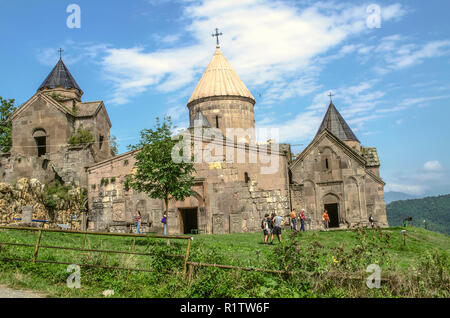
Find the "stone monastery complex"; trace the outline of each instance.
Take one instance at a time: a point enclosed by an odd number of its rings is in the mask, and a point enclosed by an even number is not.
[[[270,153],[278,165],[274,172],[262,173],[261,167],[268,165],[258,156],[261,144],[250,144],[244,139],[223,144],[223,160],[195,163],[195,176],[194,195],[182,201],[169,201],[168,234],[201,233],[212,234],[260,231],[260,223],[265,214],[274,212],[286,217],[292,209],[304,209],[307,219],[307,229],[322,229],[322,212],[326,208],[330,216],[330,227],[347,227],[367,225],[370,214],[379,226],[387,226],[386,210],[384,198],[384,183],[379,174],[380,163],[376,148],[364,148],[331,101],[314,138],[304,150],[294,158],[288,144],[279,144],[276,151]],[[110,148],[110,130],[112,125],[103,101],[82,101],[83,93],[61,58],[34,95],[9,117],[12,124],[12,148],[10,153],[0,155],[0,173],[2,182],[14,183],[21,178],[37,179],[44,185],[56,179],[64,183],[85,188],[88,192],[88,212],[78,219],[79,228],[96,231],[133,232],[136,209],[142,211],[144,231],[162,232],[161,218],[165,209],[163,200],[151,199],[144,193],[138,193],[126,186],[125,177],[133,172],[135,151],[114,155]],[[187,103],[191,129],[200,123],[202,128],[212,128],[225,136],[227,128],[255,129],[254,111],[255,99],[217,46],[210,62]],[[96,140],[92,144],[77,146],[67,144],[70,138],[81,127],[89,130]],[[226,160],[225,153],[241,149],[246,159],[243,163],[236,160]],[[247,159],[254,155],[259,159],[254,162]],[[202,147],[208,147],[208,141],[202,141]]]

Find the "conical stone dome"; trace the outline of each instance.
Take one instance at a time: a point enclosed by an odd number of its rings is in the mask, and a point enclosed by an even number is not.
[[[256,101],[248,89],[235,72],[221,51],[218,45],[213,56],[192,94],[187,104],[189,111],[191,124],[195,117],[200,111],[212,128],[219,128],[225,137],[229,128],[240,128],[245,130],[255,127],[254,112],[254,105]]]
[[[210,62],[197,85],[192,94],[188,102],[188,105],[194,101],[204,98],[218,96],[237,96],[247,98],[251,100],[255,103],[255,100],[251,93],[236,73],[221,51],[220,47],[216,47],[216,50]]]
[[[332,102],[330,102],[328,109],[325,115],[316,135],[320,134],[325,128],[332,133],[337,137],[343,141],[354,141],[359,142],[359,141],[354,133],[336,108]]]
[[[73,88],[79,90],[80,92],[82,91],[62,60],[61,58],[38,89],[39,90],[47,88],[47,89],[51,89],[60,87],[64,89],[69,89]]]

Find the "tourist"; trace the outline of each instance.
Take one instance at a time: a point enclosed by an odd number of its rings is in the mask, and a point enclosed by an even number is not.
[[[305,216],[304,209],[302,209],[299,214],[301,225],[300,231],[305,231],[305,222],[306,218]]]
[[[136,233],[138,234],[142,234],[141,227],[142,223],[142,219],[141,214],[139,210],[138,211],[137,209],[135,218],[136,224]]]
[[[270,214],[266,213],[263,220],[262,221],[262,227],[264,235],[264,244],[267,244],[268,242],[269,234],[271,233],[271,229],[269,215]]]
[[[272,231],[271,240],[270,244],[273,244],[274,234],[277,235],[278,240],[281,244],[282,239],[281,232],[281,227],[284,223],[283,218],[280,216],[276,215],[276,213],[272,213],[273,230]]]
[[[372,228],[374,228],[374,220],[372,215],[370,215],[369,218],[369,222]]]
[[[326,208],[323,213],[323,217],[322,217],[324,225],[325,231],[328,231],[329,227],[329,218]]]
[[[167,235],[167,217],[165,213],[161,221],[162,224],[163,222],[164,227],[163,234],[166,235]]]
[[[297,224],[297,214],[295,210],[295,207],[290,213],[291,222],[291,226],[292,230],[296,231],[297,229],[296,222]]]

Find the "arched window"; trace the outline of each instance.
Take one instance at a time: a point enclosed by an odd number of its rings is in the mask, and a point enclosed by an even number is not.
[[[44,129],[38,128],[40,129],[36,129],[33,134],[33,138],[35,139],[37,150],[37,154],[39,157],[46,154],[47,152],[47,135]]]
[[[329,168],[329,165],[328,158],[326,158],[325,161],[326,170],[330,169]]]

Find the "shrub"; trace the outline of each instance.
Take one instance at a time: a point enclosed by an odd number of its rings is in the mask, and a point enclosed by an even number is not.
[[[74,135],[71,136],[68,142],[70,146],[83,145],[84,145],[96,142],[92,134],[88,129],[84,129],[83,127],[79,127]]]

